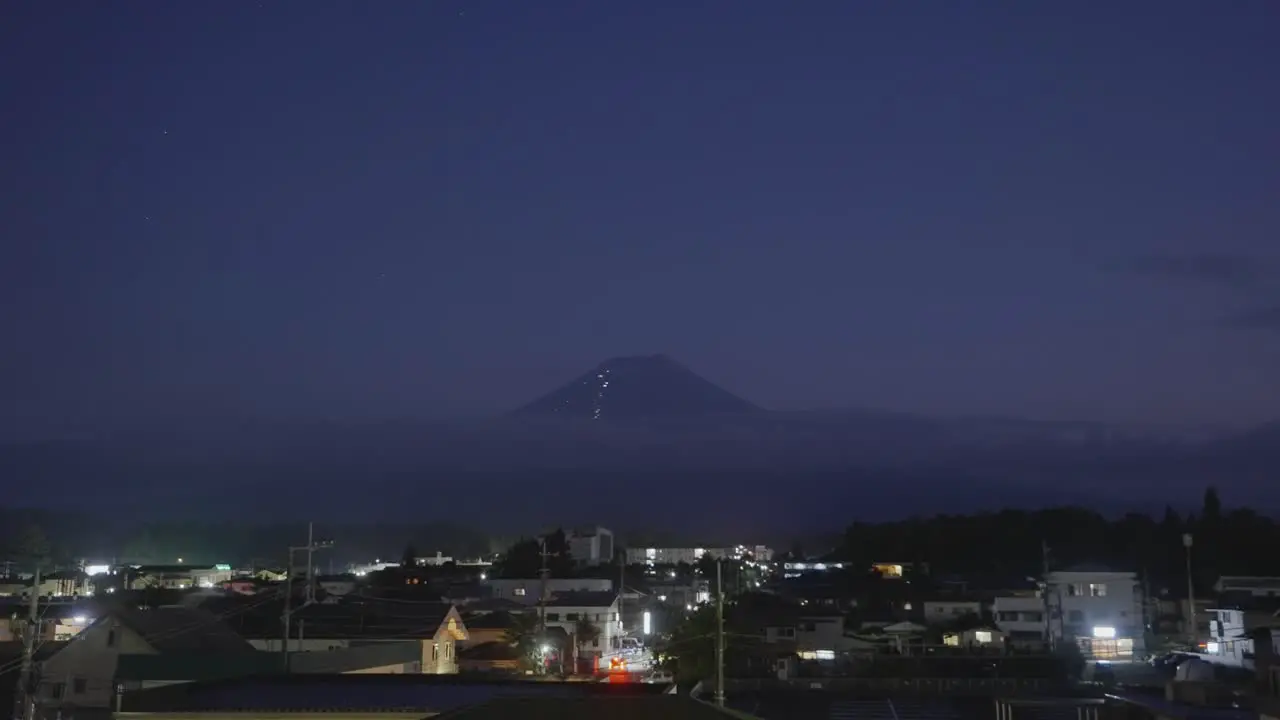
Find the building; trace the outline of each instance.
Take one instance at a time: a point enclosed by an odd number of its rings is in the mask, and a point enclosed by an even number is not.
[[[606,662],[621,649],[624,631],[618,605],[618,594],[610,592],[569,592],[558,594],[547,603],[545,613],[546,625],[549,629],[560,628],[571,638],[580,666],[585,659],[597,669],[608,667],[600,662]],[[580,644],[576,637],[578,626],[581,621],[589,622],[599,630],[599,636],[590,642]]]
[[[935,625],[949,623],[967,616],[983,616],[983,603],[976,600],[947,599],[945,600],[927,600],[922,603],[923,620],[928,624]]]
[[[626,560],[628,564],[639,565],[674,565],[683,564],[694,565],[705,556],[709,556],[714,559],[727,557],[731,554],[729,549],[723,548],[654,548],[626,548]]]
[[[832,660],[837,652],[846,651],[859,644],[855,639],[845,637],[845,623],[843,614],[836,611],[804,610],[789,610],[772,613],[774,617],[765,627],[765,641],[769,643],[792,643],[800,659]]]
[[[1244,576],[1221,576],[1215,584],[1214,589],[1218,595],[1246,595],[1256,598],[1280,598],[1280,577]]]
[[[711,600],[710,581],[706,579],[695,579],[685,583],[676,582],[662,583],[653,583],[649,585],[650,597],[656,598],[658,602],[676,607],[689,608]]]
[[[457,672],[457,644],[468,639],[468,630],[454,606],[447,603],[419,602],[365,602],[315,604],[296,611],[293,616],[294,626],[289,642],[290,652],[301,654],[319,653],[384,643],[415,643],[419,647],[417,661],[409,672],[428,674],[451,674]],[[272,615],[258,615],[253,617],[231,618],[228,623],[257,650],[281,654],[283,642],[279,617]],[[398,667],[386,672],[402,672]]]
[[[578,566],[591,566],[614,562],[614,534],[609,530],[602,527],[592,527],[575,530],[569,533],[566,538],[570,556]]]
[[[543,581],[539,579],[488,578],[481,583],[492,590],[492,598],[513,600],[525,605],[537,605],[543,596]],[[545,582],[547,596],[571,592],[609,592],[614,590],[614,580],[597,578],[548,578]]]
[[[68,598],[92,596],[97,588],[89,575],[77,571],[52,573],[41,576],[39,586],[36,590],[38,596],[44,598]],[[33,589],[34,578],[30,576],[22,578],[10,576],[0,578],[0,597],[29,597]]]
[[[1048,625],[1046,621],[1049,612],[1044,597],[1038,592],[1025,594],[1001,596],[994,599],[992,612],[996,625],[1006,635],[1011,645],[1029,647],[1043,647],[1047,640]]]
[[[177,564],[173,565],[152,565],[136,566],[128,570],[129,581],[127,587],[132,590],[154,588],[177,590],[185,590],[197,588],[214,588],[231,581],[235,574],[230,565],[223,564],[209,565],[198,565]]]
[[[37,701],[44,707],[109,707],[114,700],[121,659],[137,655],[166,656],[166,663],[174,656],[194,654],[244,658],[247,663],[255,662],[257,654],[253,647],[210,613],[185,607],[168,606],[152,609],[113,608],[92,622],[78,637],[42,663]]]
[[[1036,636],[1050,638],[1051,642],[1064,641],[1077,642],[1086,658],[1110,660],[1130,660],[1145,650],[1144,600],[1136,574],[1097,566],[1081,565],[1048,574],[1040,584],[1039,590],[1032,596],[996,598],[993,607],[998,628],[1008,634],[1011,642],[1029,641]]]

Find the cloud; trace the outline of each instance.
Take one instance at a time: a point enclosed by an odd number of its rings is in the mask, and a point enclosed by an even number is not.
[[[1202,253],[1177,255],[1155,255],[1138,258],[1128,263],[1128,269],[1141,274],[1193,281],[1244,290],[1251,290],[1268,281],[1274,272],[1268,260],[1253,255],[1224,253]]]
[[[1227,318],[1227,323],[1233,326],[1245,328],[1280,331],[1280,303],[1268,306],[1261,306],[1237,313]]]

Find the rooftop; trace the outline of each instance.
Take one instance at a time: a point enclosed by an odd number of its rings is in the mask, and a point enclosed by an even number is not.
[[[394,710],[421,710],[424,715],[472,709],[501,698],[566,698],[600,696],[644,698],[661,692],[663,687],[652,685],[614,685],[595,683],[540,682],[516,680],[498,682],[452,675],[312,674],[262,675],[167,686],[125,693],[122,709],[127,712],[198,712],[202,711],[281,712],[320,708],[330,711],[367,712]],[[668,720],[676,720],[682,716],[672,715]]]
[[[514,697],[500,698],[438,716],[442,720],[507,720],[514,717],[523,720],[597,720],[604,717],[613,720],[651,720],[655,718],[666,720],[723,720],[734,716],[705,703],[674,695],[642,696],[617,696],[602,695],[581,697]]]
[[[157,608],[145,609],[119,607],[109,608],[107,615],[140,635],[160,653],[193,652],[213,652],[218,653],[257,652],[248,642],[229,627],[217,616],[202,610],[181,606],[162,606]]]
[[[547,608],[564,607],[587,607],[600,608],[609,607],[615,604],[617,600],[617,594],[611,591],[605,592],[585,591],[557,592],[547,603]]]

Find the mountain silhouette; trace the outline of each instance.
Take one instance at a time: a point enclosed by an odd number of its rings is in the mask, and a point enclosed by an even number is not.
[[[526,417],[535,416],[598,420],[622,420],[670,417],[698,417],[712,415],[753,413],[759,410],[756,406],[703,378],[667,356],[659,354],[615,358],[608,360],[564,386],[516,410],[513,415]]]

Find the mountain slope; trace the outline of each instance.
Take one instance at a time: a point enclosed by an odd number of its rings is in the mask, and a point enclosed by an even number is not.
[[[669,417],[696,417],[721,414],[742,414],[756,412],[757,407],[710,382],[665,355],[612,358],[566,385],[516,410],[513,415],[526,417],[537,416],[596,420],[621,420]]]

